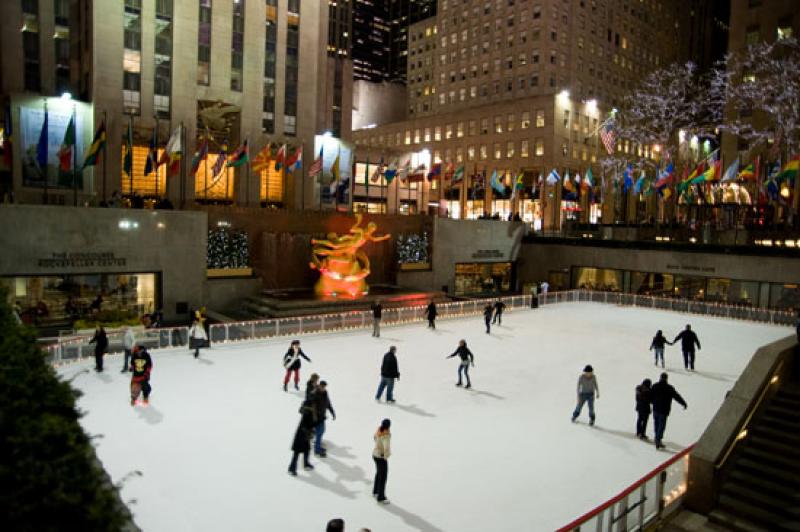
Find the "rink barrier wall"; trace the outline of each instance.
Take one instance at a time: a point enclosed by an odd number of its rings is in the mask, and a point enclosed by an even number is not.
[[[590,302],[647,308],[723,318],[792,326],[796,317],[791,313],[784,311],[613,292],[604,292],[579,289],[537,295],[538,306],[560,303]],[[349,330],[368,329],[372,324],[372,313],[368,310],[214,324],[209,327],[209,340],[211,345],[231,342],[254,341],[272,338]],[[93,356],[94,346],[88,343],[91,338],[89,334],[64,337],[43,347],[51,364],[58,365],[73,362]],[[146,329],[136,334],[136,343],[151,350],[188,347],[188,327],[168,327],[170,328]],[[457,318],[481,314],[485,305],[494,302],[498,298],[479,298],[467,300],[437,304],[437,319]],[[383,308],[381,326],[405,324],[424,321],[425,306]],[[499,298],[507,305],[507,311],[531,308],[532,295],[520,295]],[[122,343],[123,331],[109,332],[109,353],[123,352]]]
[[[643,529],[648,525],[662,518],[679,507],[679,503],[686,491],[689,466],[689,456],[695,445],[693,445],[679,452],[614,497],[566,525],[558,529],[557,532],[570,532],[587,531],[626,532]]]

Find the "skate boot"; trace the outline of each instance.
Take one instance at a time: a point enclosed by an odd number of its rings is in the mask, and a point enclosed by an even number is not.
[[[467,389],[471,388],[471,383],[467,383],[467,386],[466,384],[465,389]]]
[[[297,382],[295,382],[294,387],[295,390],[299,391],[299,387]]]
[[[287,384],[284,384],[283,387],[283,391],[286,392],[288,391],[287,386]]]
[[[455,386],[460,387],[462,386],[462,384],[459,380],[459,382],[455,384]]]
[[[304,470],[309,471],[314,469],[314,466],[309,463],[304,465]]]

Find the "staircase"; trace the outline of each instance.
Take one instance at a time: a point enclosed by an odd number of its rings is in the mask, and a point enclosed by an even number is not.
[[[708,516],[710,521],[734,531],[749,532],[800,531],[800,384],[791,381],[781,387],[749,426],[748,435],[726,470],[717,507]]]

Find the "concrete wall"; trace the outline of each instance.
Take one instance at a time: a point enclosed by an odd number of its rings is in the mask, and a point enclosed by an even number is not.
[[[263,281],[259,278],[212,278],[207,280],[206,285],[206,304],[208,308],[218,311],[223,311],[234,308],[238,308],[241,301],[250,296],[258,294],[261,290]]]
[[[353,98],[352,129],[357,130],[369,125],[380,125],[403,120],[406,115],[406,108],[407,90],[405,86],[395,83],[376,83],[363,80],[356,80],[353,85]]]
[[[206,214],[201,212],[178,212],[20,205],[1,205],[0,210],[0,240],[0,276],[106,273],[134,273],[155,272],[161,274],[163,311],[167,320],[187,317],[176,314],[176,302],[187,302],[190,308],[202,305],[205,298],[207,230]],[[83,265],[49,266],[41,261],[62,253],[111,253],[116,260],[111,263]],[[125,230],[119,227],[120,220],[136,222],[139,227]]]

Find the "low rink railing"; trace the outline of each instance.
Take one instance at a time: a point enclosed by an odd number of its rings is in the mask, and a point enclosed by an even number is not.
[[[629,532],[643,529],[649,524],[663,517],[676,508],[687,488],[689,456],[693,445],[676,454],[620,493],[594,509],[557,530],[557,532],[595,531],[600,532]]]

